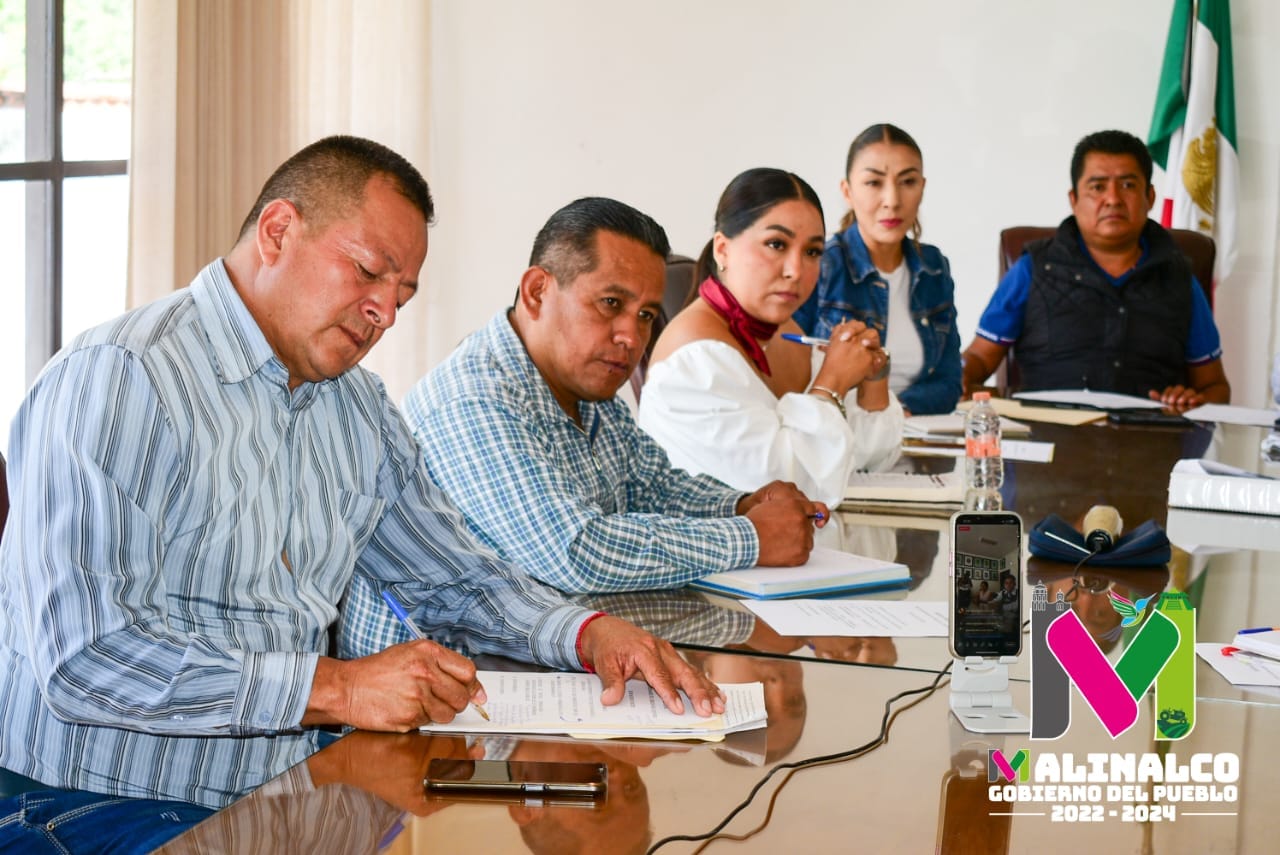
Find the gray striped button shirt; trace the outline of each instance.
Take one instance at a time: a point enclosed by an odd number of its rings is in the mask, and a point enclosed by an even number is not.
[[[358,367],[333,380],[287,389],[287,375],[217,260],[203,271],[190,287],[83,334],[51,361],[30,391],[12,426],[9,468],[13,507],[0,551],[0,764],[51,785],[133,796],[159,796],[218,806],[286,769],[315,749],[313,735],[298,730],[319,655],[352,575],[392,587],[425,629],[442,626],[473,648],[561,667],[579,667],[573,643],[587,612],[508,567],[466,534],[460,517],[428,479],[413,440],[376,376]]]

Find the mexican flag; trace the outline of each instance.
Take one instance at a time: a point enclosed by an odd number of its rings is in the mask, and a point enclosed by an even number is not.
[[[1215,284],[1228,276],[1236,256],[1237,215],[1239,171],[1234,99],[1229,1],[1225,0],[1174,0],[1172,19],[1165,51],[1148,144],[1155,162],[1166,172],[1160,222],[1165,226],[1197,230],[1214,238],[1216,245]]]

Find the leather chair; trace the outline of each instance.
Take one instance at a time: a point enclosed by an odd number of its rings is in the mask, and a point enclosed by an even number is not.
[[[1213,271],[1216,255],[1216,246],[1212,238],[1193,230],[1171,228],[1170,233],[1192,269],[1193,274],[1203,290],[1211,308],[1213,304]],[[1001,280],[1023,254],[1029,242],[1050,237],[1056,232],[1057,226],[1015,226],[1001,230],[999,238],[999,276]],[[995,374],[997,385],[1002,392],[1018,389],[1019,378],[1013,349],[1010,349],[1003,364],[998,368]]]
[[[1212,308],[1213,302],[1213,269],[1216,257],[1216,247],[1213,239],[1197,231],[1182,229],[1170,229],[1170,234],[1190,264],[1194,275],[1204,291]],[[1051,237],[1057,231],[1056,227],[1016,226],[1001,230],[999,249],[999,274],[1001,279],[1024,252],[1026,244],[1035,240]]]
[[[653,325],[651,338],[630,380],[631,387],[635,401],[639,403],[642,387],[646,379],[648,362],[656,342],[668,322],[686,306],[695,290],[693,279],[696,262],[691,258],[673,253],[668,255],[666,262],[666,281],[662,304],[662,310]]]

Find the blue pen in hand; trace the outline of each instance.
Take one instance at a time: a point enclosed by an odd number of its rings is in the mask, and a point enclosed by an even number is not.
[[[380,594],[392,612],[414,639],[425,640],[426,636],[415,625],[404,608],[389,590],[384,589]],[[491,721],[490,717],[480,704],[473,701],[470,705],[487,721]]]
[[[791,333],[782,333],[780,337],[785,340],[810,346],[826,346],[830,344],[829,339]]]

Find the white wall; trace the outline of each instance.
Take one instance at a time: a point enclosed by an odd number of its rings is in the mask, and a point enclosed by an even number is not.
[[[1014,0],[901,0],[895,3],[857,1],[651,0],[641,4],[579,0],[436,0],[432,7],[430,55],[432,76],[430,178],[439,210],[428,259],[424,310],[430,319],[428,350],[433,366],[464,336],[510,300],[537,230],[554,209],[580,195],[610,195],[638,206],[663,222],[677,251],[695,255],[710,234],[716,198],[730,178],[744,168],[766,164],[794,170],[819,189],[832,228],[843,211],[838,188],[848,141],[867,124],[890,120],[911,132],[923,148],[928,185],[922,212],[926,240],[939,245],[953,263],[962,336],[966,343],[996,281],[996,237],[1000,227],[1026,223],[1054,224],[1067,214],[1069,155],[1079,136],[1112,126],[1146,137],[1172,0],[1074,0],[1068,4]],[[1236,403],[1261,405],[1265,397],[1277,308],[1280,175],[1280,56],[1265,47],[1280,40],[1280,5],[1270,0],[1239,0],[1233,4],[1243,207],[1243,241],[1235,274],[1220,286],[1217,311]]]

